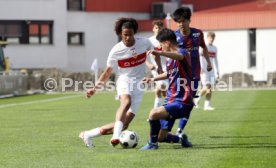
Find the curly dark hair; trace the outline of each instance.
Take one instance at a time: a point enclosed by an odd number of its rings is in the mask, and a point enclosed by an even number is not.
[[[120,18],[116,21],[115,26],[115,31],[117,35],[121,35],[122,29],[125,28],[129,29],[133,29],[135,35],[137,33],[138,29],[138,25],[137,21],[133,18]]]
[[[177,22],[177,21],[185,19],[190,20],[192,14],[190,8],[186,7],[183,7],[176,9],[173,14],[172,17],[175,22]]]

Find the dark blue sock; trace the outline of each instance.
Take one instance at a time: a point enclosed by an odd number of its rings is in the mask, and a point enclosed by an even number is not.
[[[179,128],[182,130],[184,129],[186,125],[188,120],[185,118],[181,118],[179,122],[178,127]]]
[[[180,138],[176,135],[171,135],[173,134],[168,133],[166,139],[165,138],[164,142],[169,143],[179,143]]]
[[[149,120],[150,126],[150,142],[153,143],[157,143],[158,139],[158,135],[160,130],[161,124],[160,126],[160,121],[158,120]]]

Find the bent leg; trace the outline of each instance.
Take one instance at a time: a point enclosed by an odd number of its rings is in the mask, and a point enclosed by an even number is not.
[[[150,143],[157,143],[158,139],[158,135],[161,127],[160,120],[161,119],[165,119],[169,118],[169,114],[168,114],[163,106],[160,107],[152,109],[149,115],[150,131]]]

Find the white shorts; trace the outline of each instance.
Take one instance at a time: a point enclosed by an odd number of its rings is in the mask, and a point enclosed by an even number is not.
[[[128,112],[130,112],[134,114],[136,114],[138,110],[138,108],[141,102],[143,96],[144,90],[144,85],[142,84],[138,84],[138,82],[134,83],[132,83],[125,79],[122,80],[118,79],[116,88],[118,96],[128,94],[126,95],[130,95],[131,99],[131,106]]]
[[[165,88],[168,88],[169,83],[167,79],[166,80],[162,80],[156,81],[156,84],[161,86],[165,86]]]
[[[214,85],[216,80],[214,73],[207,73],[209,72],[201,74],[201,81],[203,86],[206,86],[207,84],[212,85]]]
[[[164,79],[166,80],[161,80],[154,82],[158,85],[162,85],[167,87],[165,88],[168,88],[169,83],[168,79]],[[159,74],[154,70],[150,71],[152,72],[153,77],[155,77]]]

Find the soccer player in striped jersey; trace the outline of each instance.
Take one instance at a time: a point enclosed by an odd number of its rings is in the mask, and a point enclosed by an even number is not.
[[[122,40],[113,47],[110,52],[107,61],[107,65],[105,70],[96,83],[94,87],[87,90],[86,94],[88,98],[94,95],[97,90],[102,88],[103,86],[108,80],[113,70],[116,72],[118,77],[116,85],[117,93],[120,99],[120,105],[117,110],[115,118],[115,123],[112,123],[86,131],[82,131],[79,136],[84,142],[87,147],[93,147],[92,138],[102,135],[106,135],[114,133],[110,141],[110,145],[116,146],[119,142],[119,136],[122,130],[126,129],[135,116],[142,98],[143,93],[143,89],[138,86],[140,81],[144,78],[145,72],[145,63],[147,56],[147,51],[153,49],[153,47],[150,42],[147,38],[140,38],[134,36],[138,29],[138,25],[136,20],[131,18],[120,18],[115,25],[115,30],[117,35],[121,37]],[[162,67],[158,64],[158,70]]]
[[[176,119],[182,118],[184,117],[188,119],[193,108],[193,98],[191,86],[191,66],[188,54],[183,48],[179,48],[177,43],[175,34],[172,30],[165,28],[158,33],[157,38],[161,45],[163,51],[154,50],[150,51],[152,55],[154,55],[157,57],[163,56],[167,58],[166,68],[166,72],[163,73],[152,78],[144,78],[143,81],[147,83],[166,79],[166,77],[169,81],[169,85],[166,96],[165,100],[164,105],[159,107],[153,108],[150,112],[149,116],[150,132],[150,139],[146,145],[140,149],[143,150],[151,150],[158,149],[158,142],[176,143],[180,143],[184,147],[189,147],[192,145],[188,140],[186,135],[184,134],[180,137],[176,135],[169,133]]]
[[[213,32],[209,32],[207,33],[207,37],[208,45],[207,43],[208,52],[213,69],[211,71],[207,71],[207,63],[206,59],[203,58],[205,57],[200,57],[200,61],[202,70],[201,79],[203,88],[201,90],[198,98],[195,99],[195,104],[197,108],[198,106],[198,104],[201,97],[205,95],[204,110],[214,110],[214,109],[211,105],[210,100],[211,102],[212,92],[212,87],[215,83],[216,79],[219,79],[219,72],[217,56],[217,48],[213,43],[215,39],[215,33]],[[216,70],[216,74],[215,72]]]
[[[186,7],[182,7],[177,9],[176,9],[173,14],[173,19],[177,24],[179,28],[179,29],[175,31],[175,33],[177,37],[177,42],[180,48],[181,48],[185,49],[188,53],[191,62],[192,84],[191,83],[193,93],[193,97],[196,97],[196,93],[198,88],[198,84],[200,80],[200,70],[201,72],[200,61],[199,48],[201,47],[203,50],[203,55],[205,58],[207,62],[207,69],[209,72],[212,68],[209,58],[207,48],[205,44],[203,32],[199,29],[194,28],[190,27],[191,17],[191,13],[192,15],[190,8]],[[177,132],[179,135],[183,132],[182,131],[186,125],[188,120],[187,118],[182,118],[179,122]]]

